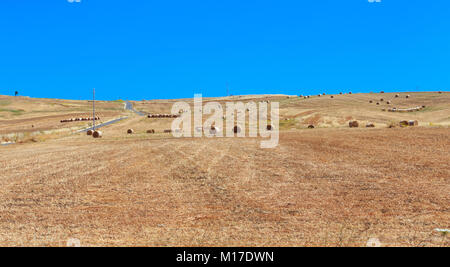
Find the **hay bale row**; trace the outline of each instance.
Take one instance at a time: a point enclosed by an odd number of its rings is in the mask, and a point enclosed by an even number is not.
[[[425,106],[418,106],[418,107],[403,109],[395,108],[395,107],[391,109],[386,110],[389,112],[400,112],[398,113],[414,112],[420,111],[425,108],[427,107]]]
[[[400,127],[414,127],[419,125],[418,121],[416,120],[408,120],[410,121],[403,120],[405,121],[400,121],[399,123]]]
[[[155,134],[156,133],[154,129],[150,129],[152,130],[147,130],[147,133],[150,134]]]
[[[384,102],[385,100],[386,99],[382,98],[377,102],[376,101],[376,105],[380,105],[381,103],[379,102]],[[386,104],[389,105],[392,103],[389,99],[387,102],[386,100]],[[371,104],[375,102],[373,100],[369,100],[370,105]]]
[[[349,127],[352,128],[358,128],[359,126],[359,125],[358,121],[350,121],[349,123]]]
[[[62,120],[59,122],[63,123],[72,122],[85,121],[89,121],[100,120],[100,117],[94,117],[96,118],[89,117],[85,117],[87,118],[74,118]]]
[[[372,123],[368,123],[367,125],[366,123],[366,128],[375,128],[375,125]]]
[[[168,114],[150,114],[146,117],[151,118],[176,118],[180,117],[180,115]]]
[[[172,130],[164,130],[164,133],[172,133]]]

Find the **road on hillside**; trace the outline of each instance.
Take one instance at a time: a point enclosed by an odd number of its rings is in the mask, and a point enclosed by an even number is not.
[[[120,118],[107,122],[97,125],[94,127],[97,129],[110,125],[123,120],[129,118],[127,117],[124,117]],[[78,131],[78,133],[90,131],[88,130],[94,130],[93,127],[92,127]]]
[[[126,110],[130,110],[134,112],[140,116],[144,116],[147,114],[138,111],[134,109],[132,103],[131,103],[127,101],[125,103],[125,108]]]
[[[128,118],[129,117],[122,117],[108,122],[97,125],[96,126],[95,128],[97,129],[113,124]],[[138,111],[134,109],[132,103],[131,103],[127,101],[125,103],[125,109],[128,110],[132,111],[139,115],[140,116],[144,116],[147,114]],[[91,128],[84,129],[78,132],[86,132],[89,130],[93,130],[93,127],[89,127]]]

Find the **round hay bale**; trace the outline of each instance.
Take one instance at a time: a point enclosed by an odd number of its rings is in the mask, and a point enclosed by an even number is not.
[[[233,131],[233,132],[237,134],[237,133],[241,133],[241,128],[238,126],[234,126]]]
[[[410,126],[415,127],[413,126],[418,126],[418,121],[416,120],[411,120],[409,121],[408,122],[408,126]]]
[[[102,138],[102,132],[100,131],[94,131],[92,136],[95,138]]]
[[[442,94],[442,91],[437,92],[440,94]]]
[[[132,129],[128,129],[127,132],[127,134],[133,134],[134,132],[134,130]]]
[[[382,91],[379,93],[383,94],[386,92]]]
[[[401,126],[399,127],[405,127],[409,125],[409,122],[407,121],[400,121],[399,125]]]
[[[343,93],[341,92],[338,94],[343,95]]]
[[[382,98],[381,97],[380,102],[383,102],[385,100]]]
[[[407,95],[406,98],[408,99],[412,96],[409,95]]]
[[[370,99],[369,103],[373,103],[372,99],[371,101]]]
[[[398,98],[401,96],[398,94],[396,94],[395,97]]]
[[[376,105],[380,105],[379,101],[378,103],[377,101]]]
[[[94,132],[93,130],[88,130],[87,133],[88,136],[92,136]]]
[[[172,133],[172,130],[164,130],[164,133]]]
[[[211,135],[216,135],[220,130],[220,128],[219,127],[211,126],[210,130],[209,131]]]
[[[359,126],[359,125],[358,121],[350,121],[349,123],[349,127],[352,128],[358,128]]]
[[[392,103],[389,101],[387,101],[386,104],[390,105]]]
[[[309,124],[308,129],[314,129],[316,127],[314,125],[310,125]]]
[[[335,96],[330,96],[331,99],[335,98],[333,97]]]
[[[376,126],[372,123],[370,123],[365,126],[368,128],[373,128]]]
[[[353,92],[349,92],[350,96],[352,93]]]
[[[153,129],[149,130],[147,130],[147,133],[150,134],[154,134],[155,132],[155,130]]]
[[[271,125],[267,125],[267,128],[266,126],[267,131],[272,131],[273,130],[273,126]]]

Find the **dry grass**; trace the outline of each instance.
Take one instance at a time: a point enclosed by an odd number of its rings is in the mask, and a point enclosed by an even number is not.
[[[282,134],[280,146],[273,150],[261,150],[257,139],[186,139],[144,140],[134,139],[118,141],[105,139],[97,140],[81,135],[43,144],[26,144],[3,148],[0,158],[1,207],[0,234],[0,245],[38,245],[61,246],[70,238],[80,238],[82,245],[202,246],[253,246],[361,246],[371,237],[378,237],[386,246],[448,246],[450,241],[439,236],[433,229],[448,227],[450,170],[448,154],[450,143],[447,129],[406,128],[408,129],[348,130],[320,129],[316,131],[289,132]]]
[[[45,131],[56,130],[88,126],[91,122],[83,122],[61,123],[61,120],[66,119],[92,116],[92,103],[88,101],[60,100],[52,99],[35,99],[24,97],[20,97],[0,96],[0,135],[5,135],[11,133],[31,133]],[[97,115],[101,117],[102,121],[106,121],[119,116],[124,113],[123,104],[118,102],[99,101],[96,103]]]
[[[78,238],[83,246],[255,246],[364,246],[369,238],[376,237],[386,246],[450,246],[449,237],[442,237],[433,229],[449,227],[450,182],[449,131],[447,127],[419,127],[366,129],[326,128],[281,132],[279,147],[269,150],[259,149],[260,140],[247,138],[195,139],[175,139],[162,131],[170,128],[171,120],[153,120],[130,114],[130,118],[102,129],[103,139],[95,139],[84,134],[60,135],[36,143],[32,142],[0,147],[0,246],[64,246],[69,238]],[[292,99],[280,98],[283,115],[301,123],[300,116],[311,116],[312,120],[347,120],[372,121],[400,121],[402,115],[382,113],[374,106],[367,107],[369,95],[352,94],[331,98]],[[421,118],[441,123],[449,118],[448,97],[445,93],[438,98],[430,94],[422,100],[431,111],[404,115],[411,119]],[[155,107],[164,113],[171,109],[168,102]],[[411,94],[410,102],[420,99],[420,95]],[[125,133],[130,127],[136,131],[132,136]],[[157,134],[147,135],[147,129],[155,129]],[[332,114],[329,104],[335,105],[336,114]],[[348,107],[353,100],[360,104]],[[154,108],[146,102],[148,109]]]

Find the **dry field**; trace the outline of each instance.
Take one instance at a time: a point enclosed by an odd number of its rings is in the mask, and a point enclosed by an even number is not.
[[[369,238],[378,238],[384,246],[450,246],[450,238],[436,232],[435,228],[449,228],[450,214],[450,98],[449,94],[416,93],[409,99],[392,100],[397,106],[426,105],[428,109],[418,112],[403,114],[381,112],[381,106],[369,105],[367,100],[379,98],[379,94],[360,94],[304,99],[270,96],[266,98],[280,101],[282,121],[279,147],[272,149],[260,149],[260,139],[242,138],[176,139],[160,131],[170,128],[170,120],[151,120],[119,109],[122,104],[105,101],[105,105],[119,106],[118,115],[129,115],[128,119],[104,128],[104,138],[95,140],[82,134],[68,134],[33,143],[24,143],[0,147],[0,246],[64,246],[69,238],[78,238],[83,246],[364,246]],[[136,109],[149,112],[169,112],[172,101],[134,102]],[[387,123],[403,119],[419,119],[420,127],[387,129]],[[376,129],[349,129],[345,126],[351,118],[376,123]],[[150,136],[144,132],[148,129],[156,129],[158,133]],[[310,122],[319,128],[311,130],[304,129]],[[127,128],[133,128],[137,134],[126,135]],[[0,121],[6,125],[10,118]]]
[[[20,133],[22,138],[14,138],[14,141],[20,141],[34,134],[39,134],[43,132],[59,131],[87,127],[89,123],[85,122],[59,123],[61,120],[73,118],[86,117],[92,117],[92,102],[88,101],[57,100],[53,99],[35,99],[23,97],[0,96],[0,141],[7,139],[13,139],[9,135]],[[103,121],[107,121],[123,114],[124,104],[120,102],[115,102],[97,101],[96,106],[97,114]]]

